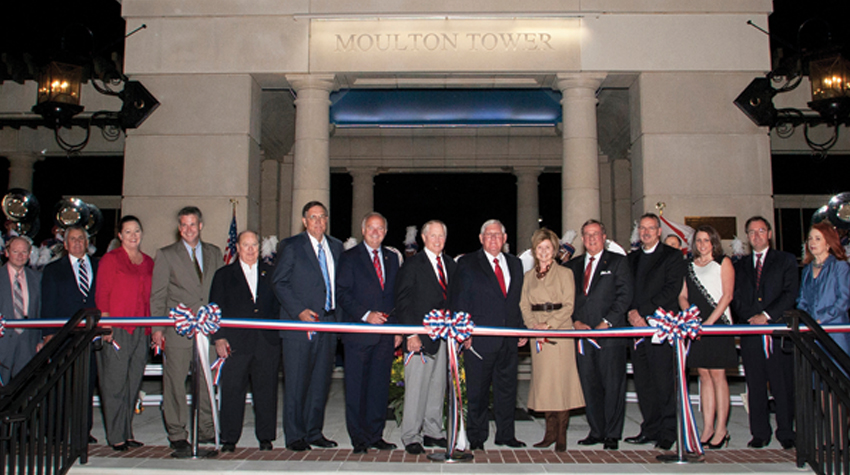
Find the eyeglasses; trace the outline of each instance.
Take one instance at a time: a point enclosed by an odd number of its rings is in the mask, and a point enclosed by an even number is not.
[[[504,234],[502,233],[484,233],[483,235],[485,239],[501,239]]]
[[[752,236],[758,234],[765,234],[769,231],[765,228],[757,228],[759,229],[755,229],[747,230],[747,234],[748,236]]]
[[[308,220],[315,221],[322,221],[327,219],[329,215],[323,214],[319,215],[311,215],[307,217]]]

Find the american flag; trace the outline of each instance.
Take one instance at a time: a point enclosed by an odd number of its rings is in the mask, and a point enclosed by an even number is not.
[[[229,264],[235,261],[237,254],[236,246],[237,240],[236,208],[234,204],[233,209],[233,213],[226,243],[226,247],[224,255],[224,261],[225,265]]]

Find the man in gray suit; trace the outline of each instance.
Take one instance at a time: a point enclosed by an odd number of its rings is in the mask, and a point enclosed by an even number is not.
[[[8,262],[0,270],[0,312],[8,320],[39,318],[41,305],[41,274],[26,266],[31,250],[31,242],[25,237],[13,237],[7,244],[5,252]],[[7,329],[4,337],[0,338],[0,377],[4,386],[25,366],[36,353],[36,346],[41,340],[41,330]]]
[[[317,200],[306,204],[302,210],[302,222],[306,231],[284,240],[279,245],[273,279],[274,291],[281,305],[280,319],[303,322],[337,322],[335,275],[343,248],[339,240],[326,235],[328,216],[327,208]],[[337,442],[326,438],[322,432],[337,339],[336,334],[324,332],[281,331],[284,374],[284,406],[283,423],[287,449],[298,451],[310,450],[311,446],[326,448],[337,447]]]
[[[151,314],[158,317],[167,316],[170,310],[182,303],[197,312],[200,307],[207,304],[214,273],[223,263],[221,250],[217,246],[200,241],[203,226],[202,213],[197,207],[189,206],[180,210],[177,217],[181,240],[157,251],[152,278],[151,301]],[[188,441],[186,397],[186,379],[192,359],[193,340],[178,335],[172,327],[153,327],[152,342],[164,350],[162,410],[171,447],[179,453],[187,454],[192,451]],[[210,401],[206,391],[200,391],[199,402],[198,441],[211,442],[215,437]]]

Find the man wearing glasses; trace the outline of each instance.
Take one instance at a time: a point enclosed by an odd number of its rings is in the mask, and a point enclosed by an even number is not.
[[[279,245],[273,279],[274,291],[281,305],[280,319],[307,322],[338,322],[335,315],[336,301],[335,274],[343,247],[340,241],[326,234],[328,219],[327,209],[321,202],[311,201],[302,208],[302,222],[306,231],[282,241]],[[326,438],[322,432],[337,339],[336,334],[324,332],[281,331],[285,387],[283,421],[286,445],[290,450],[299,451],[310,450],[311,446],[326,448],[337,447],[337,442]]]

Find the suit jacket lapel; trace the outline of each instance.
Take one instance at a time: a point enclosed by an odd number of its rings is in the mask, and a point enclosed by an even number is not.
[[[322,271],[318,261],[318,257],[316,252],[313,247],[309,234],[305,231],[303,234],[304,238],[304,252],[306,252],[309,260],[319,275],[322,275]]]
[[[372,282],[379,287],[381,286],[380,282],[378,279],[377,273],[374,269],[374,265],[372,259],[372,257],[369,250],[366,246],[365,242],[361,242],[359,246],[361,247],[360,255],[361,263],[365,269],[371,269],[371,272],[366,273],[371,275],[370,279],[374,281]],[[386,260],[386,256],[384,256],[384,249],[382,249],[382,255]],[[386,265],[384,267],[386,270]]]
[[[607,268],[608,258],[607,251],[603,250],[599,257],[598,262],[594,271],[590,282],[590,286],[588,290],[588,296],[595,290],[596,286],[599,282],[599,278],[602,271],[608,269],[603,269],[603,266]]]
[[[479,252],[480,252],[479,261],[492,286],[496,289],[498,293],[502,293],[501,286],[498,281],[496,277],[494,269],[491,264],[489,257],[482,248]],[[503,273],[505,270],[503,268]]]

